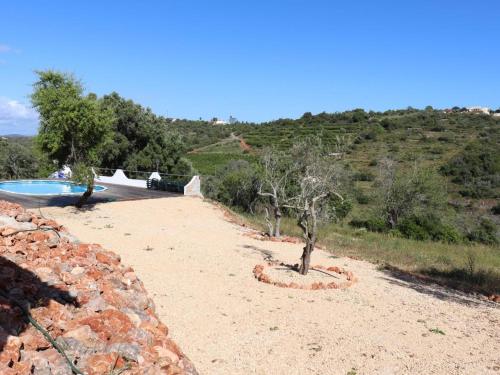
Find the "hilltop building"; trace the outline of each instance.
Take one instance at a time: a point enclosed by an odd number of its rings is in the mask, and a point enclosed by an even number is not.
[[[490,114],[490,109],[486,107],[482,107],[476,106],[474,107],[468,107],[467,110],[470,113],[486,114]]]
[[[227,125],[228,123],[227,121],[218,119],[219,118],[213,118],[212,120],[212,124],[215,125]]]

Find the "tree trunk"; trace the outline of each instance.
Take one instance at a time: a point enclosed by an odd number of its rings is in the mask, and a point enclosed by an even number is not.
[[[87,189],[76,204],[77,209],[78,208],[82,208],[82,207],[87,201],[90,197],[92,195],[94,186],[94,181],[92,177],[91,182],[90,181],[87,185]]]
[[[279,208],[280,207],[275,207],[274,213],[275,217],[275,221],[274,236],[276,237],[280,237],[280,227],[282,214]]]
[[[398,216],[395,210],[390,210],[388,214],[388,223],[391,229],[395,229],[397,225],[398,221]]]
[[[317,216],[315,204],[317,199],[313,199],[311,204],[307,204],[305,212],[309,211],[309,215],[303,215],[299,223],[304,232],[304,236],[306,243],[301,259],[301,265],[299,269],[299,274],[305,275],[309,272],[311,254],[314,250],[317,237]],[[303,218],[306,222],[302,222]]]
[[[273,224],[270,219],[269,211],[267,207],[265,207],[265,219],[268,226],[268,231],[269,237],[272,237],[274,233]]]
[[[311,254],[314,249],[314,243],[311,242],[313,241],[307,240],[305,247],[303,249],[303,253],[301,259],[301,264],[299,268],[299,273],[303,275],[305,275],[308,273],[310,265]]]

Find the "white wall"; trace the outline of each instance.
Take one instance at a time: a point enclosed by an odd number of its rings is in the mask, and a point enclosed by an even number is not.
[[[112,177],[106,176],[96,176],[95,181],[103,183],[112,184],[142,188],[147,188],[147,180],[129,179],[121,169],[117,169]],[[201,182],[199,176],[194,176],[187,185],[184,186],[184,195],[198,196],[202,196],[201,191]],[[161,176],[157,172],[153,172],[149,178],[161,180]]]
[[[133,179],[129,179],[124,173],[122,169],[117,169],[112,177],[106,176],[97,176],[96,181],[97,182],[120,185],[137,187],[142,188],[147,188],[147,181],[145,180]]]

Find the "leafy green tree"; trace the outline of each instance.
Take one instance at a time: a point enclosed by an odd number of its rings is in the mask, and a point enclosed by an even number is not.
[[[105,168],[122,168],[133,171],[150,171],[157,170],[164,173],[180,175],[191,175],[193,170],[190,162],[182,156],[187,150],[184,142],[179,132],[170,129],[169,122],[164,118],[153,114],[151,110],[124,98],[113,92],[112,94],[104,96],[101,101],[103,107],[114,114],[113,131],[113,136],[108,142],[104,150],[101,166]]]
[[[379,168],[378,193],[382,212],[386,219],[387,225],[392,229],[396,229],[401,220],[411,216],[432,213],[436,214],[444,209],[446,204],[447,194],[444,183],[437,174],[430,170],[422,168],[417,165],[407,171],[398,170],[394,161],[387,159],[383,159],[379,164]]]
[[[73,178],[77,183],[87,184],[87,189],[76,205],[80,208],[92,194],[94,185],[94,175],[91,166],[99,164],[102,148],[110,135],[112,117],[109,111],[104,110],[94,95],[85,96],[82,84],[71,75],[51,70],[37,72],[38,80],[34,83],[31,98],[34,107],[40,114],[40,126],[37,141],[39,148],[60,166],[67,164],[71,165],[73,170]]]
[[[155,120],[155,116],[151,111],[146,109],[130,100],[125,99],[115,92],[104,96],[101,100],[103,107],[114,114],[114,120],[112,125],[113,131],[113,135],[109,140],[107,146],[103,152],[102,165],[108,168],[125,168],[129,157],[146,147],[148,143],[148,128],[152,127]]]

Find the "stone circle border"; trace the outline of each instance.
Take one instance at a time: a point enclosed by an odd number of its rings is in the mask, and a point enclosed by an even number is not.
[[[309,285],[302,285],[294,282],[286,283],[272,280],[264,271],[266,267],[281,265],[282,266],[287,266],[286,264],[279,262],[274,262],[272,261],[265,264],[259,264],[254,267],[253,272],[255,278],[259,281],[268,284],[283,288],[310,290],[339,289],[345,289],[353,285],[357,280],[357,279],[352,272],[336,266],[326,267],[319,265],[311,267],[311,269],[322,270],[343,274],[346,276],[347,281],[339,282],[335,282],[333,281],[329,283],[319,282],[315,282]]]

